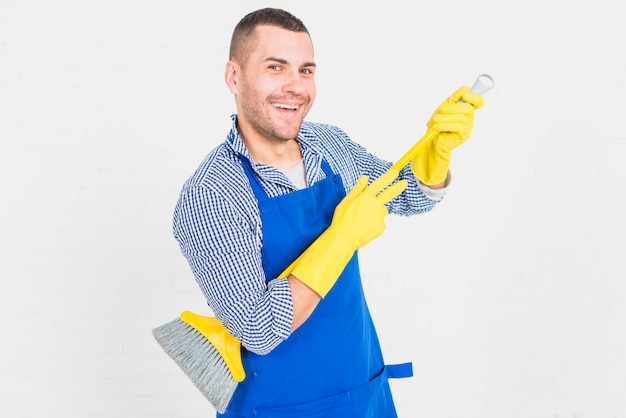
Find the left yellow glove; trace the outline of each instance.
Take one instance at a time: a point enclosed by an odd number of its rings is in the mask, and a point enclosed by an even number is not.
[[[453,149],[470,138],[473,127],[474,111],[484,105],[484,100],[480,94],[470,92],[469,86],[462,86],[443,102],[435,111],[427,124],[428,128],[437,132],[434,138],[420,149],[411,162],[411,168],[417,178],[425,185],[434,185],[445,181],[448,172],[451,154]]]

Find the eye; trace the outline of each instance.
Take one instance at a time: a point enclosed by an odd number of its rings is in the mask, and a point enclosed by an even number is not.
[[[281,69],[280,65],[276,64],[272,64],[268,66],[268,69],[275,70],[273,71],[277,71],[281,70]]]
[[[308,75],[314,74],[313,73],[313,69],[311,68],[303,68],[301,71],[301,73]]]

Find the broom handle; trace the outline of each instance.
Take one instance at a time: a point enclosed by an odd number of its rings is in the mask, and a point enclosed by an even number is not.
[[[395,163],[391,166],[390,170],[395,170],[399,171],[411,161],[420,149],[437,135],[438,131],[431,129],[429,129],[423,137],[414,145]],[[493,88],[494,84],[492,77],[486,74],[480,74],[470,89],[471,93],[483,94]],[[463,102],[462,98],[459,102]]]

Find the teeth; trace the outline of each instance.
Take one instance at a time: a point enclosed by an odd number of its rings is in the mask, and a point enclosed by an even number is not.
[[[277,104],[273,104],[274,107],[279,108],[293,110],[297,110],[298,108],[298,106],[294,105],[290,105],[275,103]]]

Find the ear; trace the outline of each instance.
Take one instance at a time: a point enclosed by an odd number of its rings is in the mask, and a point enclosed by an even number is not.
[[[233,61],[229,61],[226,63],[224,76],[225,82],[229,89],[231,93],[235,95],[238,94],[238,85],[239,65]]]

